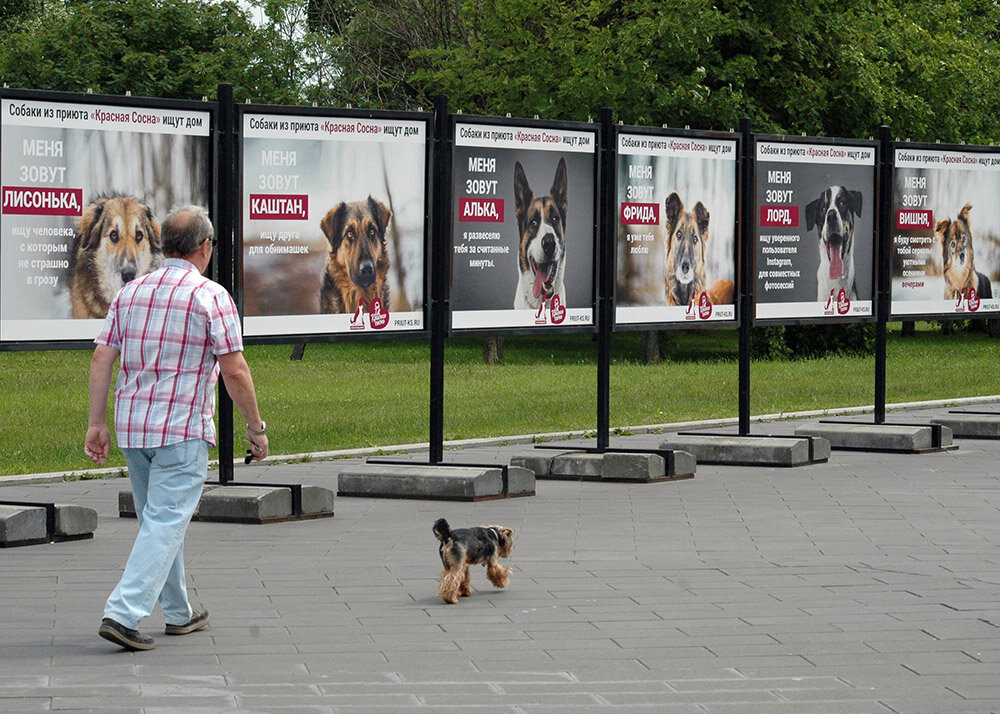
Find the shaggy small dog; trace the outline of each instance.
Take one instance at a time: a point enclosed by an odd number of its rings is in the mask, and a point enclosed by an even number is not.
[[[439,595],[445,603],[457,604],[459,596],[469,596],[471,592],[469,565],[482,563],[486,566],[487,577],[498,589],[508,586],[511,571],[509,567],[500,564],[499,559],[509,557],[513,549],[514,529],[494,525],[452,530],[444,518],[436,520],[432,530],[440,542],[439,553],[445,569],[439,588]]]

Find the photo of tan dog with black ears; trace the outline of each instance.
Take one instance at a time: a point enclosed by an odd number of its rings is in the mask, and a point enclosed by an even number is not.
[[[938,221],[935,227],[935,235],[941,243],[943,252],[943,274],[945,282],[944,297],[949,300],[956,300],[960,297],[968,297],[970,288],[975,290],[979,298],[993,298],[992,287],[987,276],[975,270],[974,255],[973,236],[968,215],[973,205],[966,203],[954,221],[946,218]]]
[[[685,211],[683,202],[677,192],[673,192],[665,200],[666,234],[665,267],[665,282],[667,305],[687,306],[693,297],[706,291],[711,304],[734,304],[735,286],[733,282],[721,279],[714,281],[707,289],[706,261],[709,232],[710,213],[701,201],[697,202],[691,212]]]
[[[147,205],[134,196],[114,193],[100,196],[87,205],[78,221],[71,248],[68,285],[73,318],[89,319],[104,318],[115,295],[124,284],[159,267],[164,260],[160,240],[160,225]]]
[[[368,310],[374,298],[378,297],[387,310],[389,305],[389,276],[390,260],[386,240],[386,233],[392,213],[391,208],[370,195],[366,200],[338,204],[329,210],[321,221],[320,226],[330,245],[320,295],[320,313],[355,313],[362,301]]]

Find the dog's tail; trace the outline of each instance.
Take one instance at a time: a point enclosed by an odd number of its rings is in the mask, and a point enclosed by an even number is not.
[[[452,532],[448,523],[445,519],[441,518],[435,522],[432,529],[436,537],[443,543],[447,541],[451,538]]]

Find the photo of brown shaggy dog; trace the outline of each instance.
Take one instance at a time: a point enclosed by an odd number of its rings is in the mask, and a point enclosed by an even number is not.
[[[163,256],[160,240],[160,225],[149,208],[136,197],[118,194],[97,197],[84,210],[78,221],[70,253],[69,280],[68,284],[73,318],[104,318],[114,296],[123,285],[137,277],[153,271],[162,264]]]
[[[370,196],[366,200],[347,203],[341,202],[327,212],[320,224],[330,244],[320,296],[320,313],[354,313],[362,301],[370,307],[372,299],[378,297],[387,310],[389,302],[389,285],[387,279],[390,263],[386,242],[386,233],[392,213],[388,206]]]
[[[667,304],[685,306],[689,304],[693,296],[697,296],[706,291],[706,257],[709,234],[708,233],[710,213],[700,200],[695,204],[693,212],[687,212],[679,195],[674,191],[665,199],[666,236],[665,265],[665,283]],[[712,304],[733,304],[735,284],[727,280],[716,280],[707,291]]]
[[[489,581],[499,588],[505,588],[509,583],[511,569],[501,564],[498,559],[509,557],[513,550],[514,529],[494,525],[452,530],[444,518],[435,521],[432,530],[440,542],[439,551],[444,570],[439,588],[439,597],[446,603],[457,604],[460,597],[471,596],[470,565],[485,564]]]
[[[935,229],[935,235],[942,244],[943,254],[943,273],[945,280],[944,298],[950,300],[957,300],[960,296],[967,297],[969,288],[975,289],[980,298],[992,298],[992,288],[989,279],[983,274],[976,271],[974,264],[974,255],[973,238],[968,214],[973,205],[967,203],[963,206],[956,220],[944,219],[937,222]]]

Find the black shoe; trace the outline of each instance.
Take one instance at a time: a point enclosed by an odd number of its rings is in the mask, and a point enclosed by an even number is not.
[[[208,625],[210,617],[207,610],[202,609],[194,612],[191,618],[187,623],[181,624],[166,624],[165,631],[165,635],[185,635],[204,628]]]
[[[155,642],[151,637],[145,636],[136,630],[128,628],[114,620],[110,618],[104,618],[99,628],[98,633],[102,638],[120,645],[124,648],[133,651],[143,651],[155,648]]]

